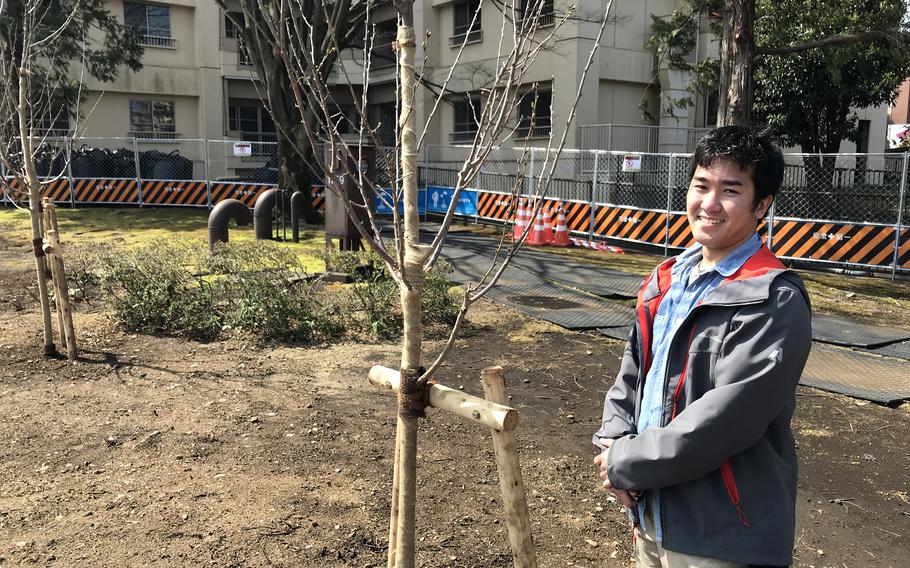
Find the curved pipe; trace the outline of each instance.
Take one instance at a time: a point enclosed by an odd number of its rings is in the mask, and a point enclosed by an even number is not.
[[[217,204],[212,210],[208,218],[208,238],[210,251],[213,248],[216,242],[228,242],[228,223],[232,218],[238,226],[244,226],[249,224],[252,219],[251,213],[248,207],[240,201],[235,199],[225,199]]]
[[[255,236],[256,240],[272,240],[273,210],[275,206],[278,193],[277,187],[262,192],[255,203],[253,216]]]
[[[290,211],[292,230],[292,238],[293,242],[299,242],[299,221],[300,211],[302,211],[304,194],[298,190],[293,193],[290,202]]]

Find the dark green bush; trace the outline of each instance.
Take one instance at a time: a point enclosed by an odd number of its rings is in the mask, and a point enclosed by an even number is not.
[[[384,339],[401,335],[403,326],[398,287],[377,255],[365,252],[345,252],[328,255],[326,260],[337,270],[351,274],[353,283],[348,286],[323,287],[320,281],[308,278],[293,251],[266,241],[219,244],[212,255],[201,243],[192,245],[175,241],[157,241],[132,250],[111,250],[97,256],[102,287],[107,293],[107,303],[117,318],[127,329],[144,332],[172,334],[203,340],[215,338],[223,332],[239,333],[261,339],[304,343],[329,340],[349,334]],[[428,330],[453,323],[458,307],[446,278],[452,268],[441,260],[425,281],[422,299],[423,322]]]
[[[195,255],[192,247],[173,241],[160,240],[131,250],[120,249],[98,256],[102,288],[107,292],[107,302],[117,318],[127,329],[153,333],[177,334],[196,339],[212,339],[221,332],[222,319],[212,287],[192,271],[191,261]]]

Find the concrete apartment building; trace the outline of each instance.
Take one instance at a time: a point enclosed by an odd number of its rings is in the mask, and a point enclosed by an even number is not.
[[[190,139],[274,139],[274,125],[260,102],[255,75],[238,43],[237,33],[214,0],[167,0],[155,2],[108,0],[110,13],[141,29],[145,51],[141,72],[124,72],[110,85],[87,79],[85,136]],[[650,15],[668,15],[683,2],[670,0],[615,0],[611,19],[586,82],[573,126],[568,133],[566,148],[585,147],[582,126],[599,124],[642,125],[641,101],[658,120],[662,129],[636,129],[636,135],[659,136],[661,149],[685,151],[686,131],[674,128],[700,128],[713,123],[712,101],[698,100],[695,107],[671,116],[660,111],[659,94],[679,96],[688,82],[686,74],[658,65],[654,53],[645,46],[650,33]],[[465,34],[479,0],[423,0],[415,5],[416,30],[429,30],[425,53],[418,52],[417,61],[426,57],[432,82],[442,83],[463,40],[467,39],[461,61],[465,71],[454,75],[448,94],[428,133],[427,143],[441,146],[469,141],[474,135],[468,98],[483,86],[483,78],[493,69],[503,15],[500,6],[486,0],[471,34]],[[607,2],[600,0],[579,0],[575,18],[560,27],[552,48],[543,51],[524,82],[539,84],[538,115],[532,136],[542,142],[552,129],[559,135],[579,84],[586,58],[599,28],[597,16]],[[395,118],[393,62],[389,43],[394,35],[395,15],[391,8],[382,8],[372,17],[378,31],[368,94],[370,121],[382,122],[387,137]],[[885,108],[861,111],[869,135],[859,151],[881,151],[884,145],[887,117]],[[565,10],[566,0],[545,0],[542,22],[547,27]],[[347,51],[341,58],[350,75],[359,81],[363,55]],[[435,99],[429,90],[418,91],[418,124],[422,123]],[[699,36],[698,58],[717,51],[716,41],[706,30]],[[529,97],[516,107],[514,121],[520,122],[531,106]],[[855,145],[845,141],[842,151],[855,151]],[[614,149],[647,150],[618,147],[624,142],[613,140]],[[341,97],[341,112],[352,111]],[[553,117],[547,116],[552,99]]]

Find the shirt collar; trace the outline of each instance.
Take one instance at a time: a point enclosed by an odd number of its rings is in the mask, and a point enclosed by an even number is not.
[[[714,271],[727,278],[737,272],[749,258],[761,248],[762,242],[758,234],[754,234],[707,272]],[[697,243],[686,249],[677,257],[677,261],[671,269],[671,273],[674,278],[678,277],[683,271],[687,272],[702,261],[702,245]]]

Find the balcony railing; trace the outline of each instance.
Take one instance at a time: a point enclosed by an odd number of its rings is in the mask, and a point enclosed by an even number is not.
[[[450,47],[459,47],[463,44],[467,45],[468,44],[479,43],[483,41],[483,29],[477,29],[467,33],[459,33],[450,37]]]
[[[473,142],[476,136],[477,132],[476,130],[472,131],[454,131],[450,133],[449,137],[451,143],[455,144],[468,143]]]
[[[175,38],[145,34],[140,36],[139,44],[145,46],[176,49],[177,41]]]
[[[551,131],[551,125],[542,125],[533,127],[525,126],[519,126],[516,130],[515,135],[519,138],[524,138],[528,137],[532,139],[539,138],[545,138],[549,136]]]
[[[138,140],[148,141],[167,140],[174,140],[183,138],[182,133],[163,131],[129,131],[127,135]]]

